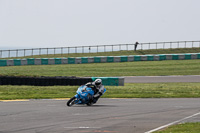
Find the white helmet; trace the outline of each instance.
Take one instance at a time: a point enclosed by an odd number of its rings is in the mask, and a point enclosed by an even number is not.
[[[94,82],[96,86],[98,86],[102,84],[102,80],[100,79],[96,79]]]

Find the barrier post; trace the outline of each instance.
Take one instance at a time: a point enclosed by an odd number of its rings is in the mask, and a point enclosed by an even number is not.
[[[0,58],[2,58],[2,50],[0,50]]]

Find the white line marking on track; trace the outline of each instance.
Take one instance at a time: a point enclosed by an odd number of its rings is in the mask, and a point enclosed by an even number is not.
[[[145,132],[146,133],[151,133],[162,129],[170,126],[181,122],[182,121],[183,121],[196,116],[199,115],[200,115],[200,112],[197,113],[192,115],[179,120],[173,122],[159,127],[149,131]]]
[[[75,113],[76,114],[71,114],[76,116],[85,115],[89,115],[91,114],[87,114]]]
[[[99,127],[63,127],[66,128],[79,129],[92,129],[101,128]]]

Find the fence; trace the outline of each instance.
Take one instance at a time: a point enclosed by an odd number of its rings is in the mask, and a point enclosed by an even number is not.
[[[0,50],[0,58],[20,57],[30,56],[37,55],[42,55],[59,54],[64,55],[62,54],[79,53],[92,53],[105,52],[109,52],[125,50],[134,50],[135,46],[135,44],[117,44],[113,45],[102,45],[86,46],[68,47],[63,47],[45,48],[41,48],[23,49],[3,50]],[[137,47],[137,50],[159,49],[163,49],[182,48],[189,48],[200,47],[200,41],[178,41],[174,42],[162,42],[144,43],[139,43]]]

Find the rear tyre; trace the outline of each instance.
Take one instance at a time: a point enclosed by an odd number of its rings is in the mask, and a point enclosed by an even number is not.
[[[94,104],[90,102],[86,104],[88,105],[86,106],[90,106]]]
[[[75,96],[73,97],[67,102],[67,106],[71,107],[72,106],[76,103],[75,102],[76,97]]]

